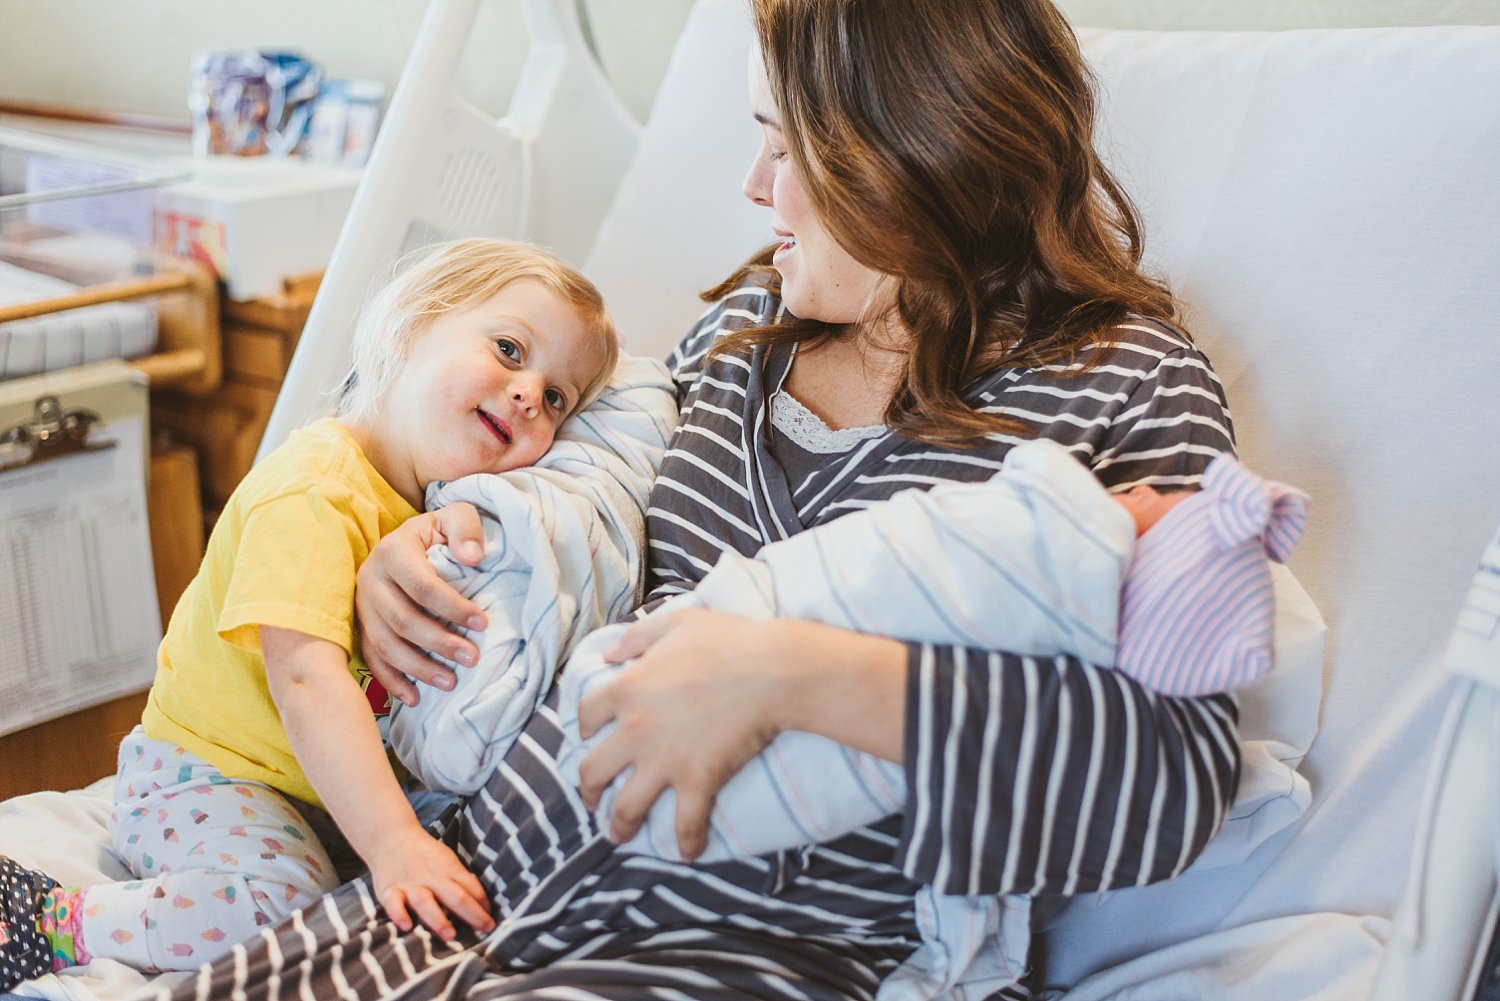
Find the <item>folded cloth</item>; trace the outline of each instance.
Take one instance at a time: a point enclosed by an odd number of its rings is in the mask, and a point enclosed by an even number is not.
[[[450,693],[420,683],[417,706],[393,705],[386,736],[403,764],[431,790],[470,795],[484,783],[551,686],[558,667],[588,631],[623,617],[638,605],[643,577],[644,516],[650,489],[678,415],[674,386],[664,366],[655,360],[623,357],[601,397],[563,425],[552,448],[532,467],[430,485],[426,499],[428,510],[462,500],[478,507],[484,531],[485,554],[478,566],[464,565],[444,546],[434,546],[428,555],[441,576],[482,608],[489,620],[485,630],[465,633],[480,649],[476,667],[456,667],[457,685]]]

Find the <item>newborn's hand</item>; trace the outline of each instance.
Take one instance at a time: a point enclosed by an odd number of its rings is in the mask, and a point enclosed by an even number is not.
[[[473,566],[483,558],[482,531],[477,510],[471,504],[457,503],[409,519],[378,542],[357,572],[355,601],[361,652],[373,675],[393,697],[409,707],[417,704],[419,697],[412,678],[448,692],[457,682],[453,670],[427,657],[427,650],[469,667],[477,662],[477,648],[468,640],[446,629],[434,616],[475,629],[485,628],[485,618],[479,607],[461,595],[433,569],[426,555],[429,547],[446,543],[460,561]]]
[[[669,787],[675,791],[677,806],[675,829],[682,858],[690,862],[706,849],[709,817],[717,792],[778,734],[784,688],[774,667],[776,646],[796,624],[782,621],[761,622],[703,609],[689,609],[646,618],[628,628],[606,656],[613,661],[635,660],[580,702],[579,731],[586,741],[612,720],[617,727],[580,762],[581,793],[590,810],[597,808],[601,793],[622,771],[633,769],[617,797],[609,837],[618,844],[635,836],[655,800]]]

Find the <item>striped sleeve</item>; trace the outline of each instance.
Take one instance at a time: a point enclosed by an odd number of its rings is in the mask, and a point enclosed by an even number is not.
[[[753,554],[765,541],[756,523],[745,471],[748,461],[743,421],[751,363],[741,355],[709,357],[716,341],[734,331],[771,322],[780,301],[763,287],[748,281],[708,309],[666,361],[677,388],[679,419],[652,490],[647,519],[648,559],[646,608],[695,586],[726,549]]]
[[[906,874],[952,893],[1078,893],[1150,883],[1178,874],[1200,853],[1225,818],[1238,781],[1237,713],[1232,697],[1171,698],[1149,691],[1122,673],[1064,657],[1052,659],[916,644],[909,646],[905,771],[909,793],[900,862]],[[1075,450],[1109,489],[1120,490],[1141,482],[1163,488],[1196,484],[1215,455],[1234,449],[1233,429],[1222,385],[1205,356],[1180,331],[1157,321],[1123,323],[1099,364],[1023,376],[996,398],[999,407],[1019,410],[1045,436]]]
[[[898,858],[905,874],[952,894],[1041,893],[1072,894],[1144,884],[1177,875],[1200,853],[1224,819],[1238,779],[1237,713],[1232,697],[1172,698],[1153,694],[1118,671],[1096,668],[1068,657],[1037,658],[912,643],[909,648],[905,769],[909,796]]]
[[[1165,352],[1152,364],[1141,365],[1131,382],[1124,402],[1110,415],[1107,433],[1089,463],[1096,476],[1113,492],[1144,483],[1164,490],[1196,485],[1211,459],[1223,452],[1234,452],[1233,426],[1222,384],[1202,353],[1187,344]],[[1121,352],[1146,350],[1141,344],[1120,344]]]
[[[709,353],[715,342],[727,332],[770,322],[779,306],[779,300],[768,289],[750,280],[708,307],[665,361],[676,383],[679,401],[683,403],[697,382]]]

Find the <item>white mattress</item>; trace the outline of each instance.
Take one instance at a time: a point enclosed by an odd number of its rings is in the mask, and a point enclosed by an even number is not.
[[[152,352],[157,340],[157,312],[153,304],[134,302],[110,302],[0,324],[0,379],[10,379],[111,358],[135,358]],[[78,285],[0,261],[0,307],[66,295],[78,291]]]
[[[110,849],[107,822],[111,806],[112,777],[102,779],[83,789],[66,792],[44,792],[12,799],[0,804],[0,842],[4,852],[30,868],[44,866],[50,875],[71,886],[129,879],[130,872]],[[102,960],[18,985],[11,994],[0,994],[0,1000],[11,996],[52,998],[61,1001],[99,1001],[126,997],[158,978],[165,985],[184,978],[188,974],[168,974],[155,978],[115,961]]]

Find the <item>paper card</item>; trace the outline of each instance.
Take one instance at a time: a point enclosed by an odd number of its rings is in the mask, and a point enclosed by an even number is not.
[[[150,246],[152,235],[153,192],[149,187],[101,194],[41,201],[27,205],[28,220],[37,224],[75,232],[84,232],[118,237],[138,246]],[[31,155],[26,160],[26,191],[45,192],[138,180],[138,173],[119,166],[54,155]]]

